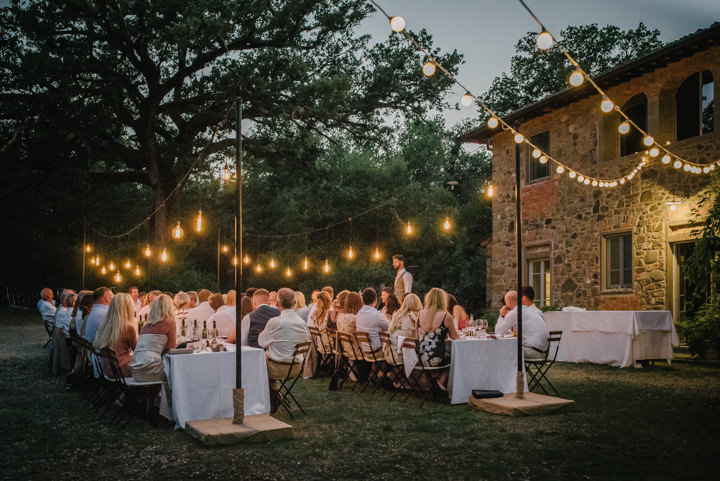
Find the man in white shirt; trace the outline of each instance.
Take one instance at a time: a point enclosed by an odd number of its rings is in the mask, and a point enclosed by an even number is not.
[[[367,332],[370,345],[362,342],[361,347],[364,351],[376,351],[382,349],[382,345],[378,332],[387,331],[389,326],[388,320],[381,312],[376,309],[377,301],[377,295],[375,289],[368,287],[362,293],[363,306],[358,312],[356,318],[356,331]]]
[[[280,311],[280,316],[269,319],[263,331],[258,336],[258,345],[266,350],[267,367],[272,408],[272,412],[276,411],[279,405],[278,392],[281,386],[280,380],[284,379],[289,374],[294,377],[300,374],[303,357],[297,358],[290,372],[290,363],[292,365],[296,344],[310,341],[310,334],[306,324],[293,310],[294,298],[294,290],[287,288],[281,288],[277,294],[278,307]]]
[[[85,322],[85,338],[88,342],[93,343],[97,332],[107,316],[108,308],[114,296],[111,290],[106,287],[100,287],[93,292],[93,306]]]
[[[394,283],[394,293],[401,306],[405,296],[412,292],[413,277],[405,268],[405,259],[403,255],[396,254],[392,257],[393,267],[397,269],[396,277]]]
[[[533,304],[534,296],[534,289],[530,286],[523,286],[521,289],[522,296],[521,301],[523,307],[517,306],[508,311],[505,316],[501,315],[495,328],[496,335],[500,336],[510,330],[517,332],[517,309],[522,308],[523,348],[523,352],[526,359],[544,359],[548,348],[548,331],[543,317],[541,311]],[[505,295],[506,306],[510,308],[517,303],[517,291],[510,291]]]
[[[252,294],[253,311],[243,317],[241,321],[241,346],[259,347],[258,339],[260,333],[264,330],[269,319],[280,315],[280,310],[269,305],[269,292],[265,289],[256,289]],[[225,342],[232,343],[236,343],[236,331],[235,328]]]
[[[226,306],[221,295],[217,293],[210,295],[209,304],[215,311],[207,320],[207,328],[210,329],[216,327],[221,334],[226,329],[226,333],[229,333],[235,325],[235,320],[236,312],[233,306]]]
[[[41,314],[43,321],[47,321],[54,322],[56,313],[56,307],[53,302],[53,298],[54,296],[53,291],[49,288],[42,289],[40,294],[42,298],[37,302],[37,307]]]
[[[198,306],[188,310],[187,315],[187,321],[189,326],[194,326],[194,321],[197,321],[197,325],[199,329],[202,329],[203,322],[208,320],[207,319],[216,312],[210,305],[208,301],[212,292],[206,289],[201,289],[198,293],[198,299],[199,303]]]

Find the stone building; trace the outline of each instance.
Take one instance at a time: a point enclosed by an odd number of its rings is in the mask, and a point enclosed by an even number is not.
[[[515,288],[515,162],[518,155],[521,165],[521,184],[524,280],[534,286],[538,304],[613,310],[634,309],[671,309],[676,320],[685,317],[689,296],[683,275],[684,261],[693,249],[692,231],[699,223],[692,211],[710,176],[686,172],[649,155],[639,133],[619,134],[619,113],[602,113],[600,95],[585,82],[581,87],[568,89],[508,115],[504,120],[542,150],[577,171],[598,178],[618,178],[628,175],[644,156],[648,163],[630,180],[613,187],[593,187],[568,176],[569,170],[559,174],[553,161],[543,164],[533,157],[529,145],[515,143],[510,132],[484,125],[462,135],[465,142],[489,145],[493,154],[492,182],[495,193],[492,201],[493,237],[488,243],[488,299],[496,307],[507,288]],[[720,158],[720,89],[713,79],[720,79],[720,22],[672,43],[655,52],[593,78],[623,111],[670,151],[691,162],[710,165]]]

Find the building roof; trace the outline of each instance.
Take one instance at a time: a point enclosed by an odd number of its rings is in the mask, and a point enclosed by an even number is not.
[[[720,22],[715,22],[709,28],[699,30],[668,44],[661,48],[643,57],[633,60],[600,74],[592,79],[602,88],[606,89],[621,84],[692,55],[720,44]],[[528,105],[503,117],[504,121],[511,125],[521,123],[596,94],[596,90],[587,82],[579,88],[569,88],[539,101]],[[489,143],[498,130],[491,129],[484,124],[479,127],[464,133],[459,138],[464,142],[484,144]]]

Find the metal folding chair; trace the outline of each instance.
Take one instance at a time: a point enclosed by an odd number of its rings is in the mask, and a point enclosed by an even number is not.
[[[280,380],[280,398],[281,404],[292,418],[294,417],[291,411],[291,400],[296,404],[303,414],[307,414],[292,392],[292,389],[300,377],[302,377],[304,365],[311,343],[312,342],[309,341],[296,344],[293,359],[289,364],[288,373],[284,379]],[[292,372],[295,365],[301,365],[297,375],[293,376]],[[302,356],[302,361],[297,361],[298,356]]]
[[[48,334],[48,339],[43,348],[46,348],[50,343],[52,341],[53,335],[55,328],[55,322],[50,320],[47,320],[43,319],[44,326]]]
[[[410,380],[411,384],[411,392],[405,397],[404,403],[414,392],[421,400],[420,409],[430,395],[437,401],[443,402],[447,400],[448,396],[446,392],[440,389],[436,382],[435,373],[448,368],[448,366],[440,366],[436,367],[426,365],[422,360],[419,348],[419,340],[416,338],[405,338],[402,347],[404,349],[414,349],[417,357],[417,362],[413,369],[413,375]],[[427,382],[430,389],[423,389],[422,384],[424,378]],[[417,393],[414,389],[417,388]]]
[[[529,378],[528,383],[528,388],[530,392],[539,387],[545,394],[549,394],[543,385],[545,383],[555,396],[560,396],[557,390],[547,377],[547,373],[556,360],[562,335],[562,331],[550,331],[548,339],[548,349],[545,353],[545,358],[538,360],[524,360],[525,364],[526,372]],[[552,358],[548,358],[553,343],[555,343],[555,350]]]
[[[397,380],[400,384],[401,388],[410,388],[409,383],[404,372],[404,364],[400,362],[400,358],[395,348],[393,348],[390,338],[390,334],[385,331],[379,333],[383,348],[384,353],[386,349],[390,354],[390,360],[387,355],[384,355],[385,362],[383,364],[384,374],[387,376],[390,372],[393,377],[393,382]],[[389,400],[392,401],[399,391],[398,389],[395,389]],[[386,389],[389,390],[390,386]]]

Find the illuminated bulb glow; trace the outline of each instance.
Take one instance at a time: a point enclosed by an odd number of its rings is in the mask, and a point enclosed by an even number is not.
[[[255,271],[259,273],[263,270],[261,265],[259,264],[257,264],[256,267]]]
[[[423,65],[422,70],[423,74],[428,77],[430,77],[434,75],[436,71],[436,66],[434,62],[430,61],[428,61]]]
[[[246,254],[243,260],[243,261],[245,264],[249,264],[250,263],[250,259],[248,255]]]
[[[542,50],[546,50],[550,48],[553,44],[554,40],[551,34],[544,29],[538,36],[536,42],[537,47]]]
[[[103,274],[106,274],[107,270],[106,272],[106,269],[104,265],[101,270],[102,275]]]
[[[514,137],[514,139],[515,143],[519,144],[523,142],[524,141],[524,137],[523,134],[519,133],[516,133]]]
[[[489,185],[487,189],[487,195],[488,197],[492,197],[494,194],[494,187],[491,185]]]
[[[223,253],[227,253],[229,251],[229,247],[227,245],[223,245],[222,249]]]
[[[597,180],[593,180],[592,182],[592,186],[596,186],[598,185],[598,181]]]
[[[325,273],[329,273],[330,271],[330,266],[328,262],[328,260],[326,260],[324,265],[323,268],[323,272]]]
[[[686,171],[690,171],[691,167],[689,164],[685,164],[683,167],[683,170]]]
[[[161,254],[161,258],[162,262],[166,262],[168,259],[168,255],[165,248],[164,248]]]
[[[584,81],[584,77],[581,71],[580,70],[576,70],[570,75],[569,80],[570,85],[576,87],[580,86],[583,82]]]
[[[613,110],[614,106],[613,102],[610,99],[606,98],[601,102],[601,110],[606,113],[607,113]]]
[[[556,171],[558,174],[562,174],[564,172],[564,168],[562,166],[558,166],[556,170]]]
[[[233,265],[238,265],[238,260],[237,256],[234,256],[232,261]]]
[[[354,255],[353,249],[352,246],[350,246],[347,253],[347,257],[350,259],[353,259]]]
[[[662,163],[665,164],[669,164],[671,161],[671,157],[667,154],[662,157]]]
[[[149,245],[145,248],[144,254],[146,257],[150,257],[152,253]]]
[[[135,270],[135,274],[136,276],[140,276],[141,272],[139,267],[136,267]]]
[[[538,149],[534,149],[532,153],[533,158],[537,159],[541,157],[542,156],[542,152]]]
[[[649,153],[651,157],[657,157],[659,154],[659,149],[656,147],[654,147],[650,149]]]
[[[229,181],[231,178],[231,174],[229,169],[227,165],[226,164],[223,170],[223,177],[225,181]]]
[[[491,117],[488,121],[487,123],[488,127],[492,129],[496,128],[499,124],[499,120],[495,117]]]
[[[575,173],[577,172],[571,171],[568,174],[569,178],[575,178],[577,174]]]
[[[546,164],[548,161],[548,157],[544,155],[542,155],[539,160],[540,164]]]
[[[702,169],[703,173],[707,173],[706,174],[710,172],[710,168],[709,167],[705,167]]]
[[[645,136],[643,140],[644,145],[649,147],[650,146],[654,143],[654,138],[651,136]]]
[[[309,264],[308,259],[306,256],[304,259],[303,266],[303,270],[307,270],[306,271],[309,269]]]
[[[132,265],[130,260],[128,259],[125,264],[125,268],[128,269],[130,269]]]
[[[292,272],[290,268],[291,267],[287,267],[287,269],[285,273],[286,277],[290,277],[292,276]]]
[[[580,175],[578,177],[578,182],[583,182],[585,180],[584,176]]]
[[[670,210],[674,210],[672,211],[676,210],[677,206],[675,204],[671,204],[670,206]]]
[[[87,245],[86,248],[86,252],[91,252],[91,250],[92,250],[90,245]]]
[[[446,218],[443,225],[443,229],[447,231],[450,230],[451,226],[449,219],[450,218]]]
[[[114,281],[117,282],[121,282],[122,278],[120,273],[118,272],[117,272],[114,277]]]
[[[374,258],[377,260],[381,259],[380,258],[380,253],[378,248],[376,247],[375,253],[374,254]]]
[[[270,264],[270,268],[273,269],[276,267],[276,262],[275,264],[274,258],[271,258]]]
[[[586,185],[590,184],[590,179],[587,178],[582,182]]]
[[[202,212],[203,211],[199,210],[197,218],[196,227],[197,232],[201,232],[202,228]]]
[[[110,271],[114,271],[115,270],[115,266],[113,261],[111,261],[109,267]]]
[[[391,29],[395,32],[397,33],[401,32],[405,29],[406,23],[403,17],[399,16],[393,16],[390,20]]]
[[[630,130],[630,124],[627,122],[623,122],[618,126],[618,130],[620,134],[627,134]]]
[[[176,227],[173,229],[172,234],[174,238],[178,239],[182,237],[184,233],[183,230],[180,225],[180,223],[178,220]]]
[[[91,265],[95,265],[95,258],[93,257],[91,257],[91,262],[90,260]]]
[[[620,184],[624,184],[626,182],[625,178],[619,180]]]
[[[470,106],[471,105],[473,101],[473,97],[468,93],[466,93],[461,99],[461,104],[466,107]]]
[[[413,230],[411,225],[409,221],[407,224],[406,230],[407,234],[412,234]]]

